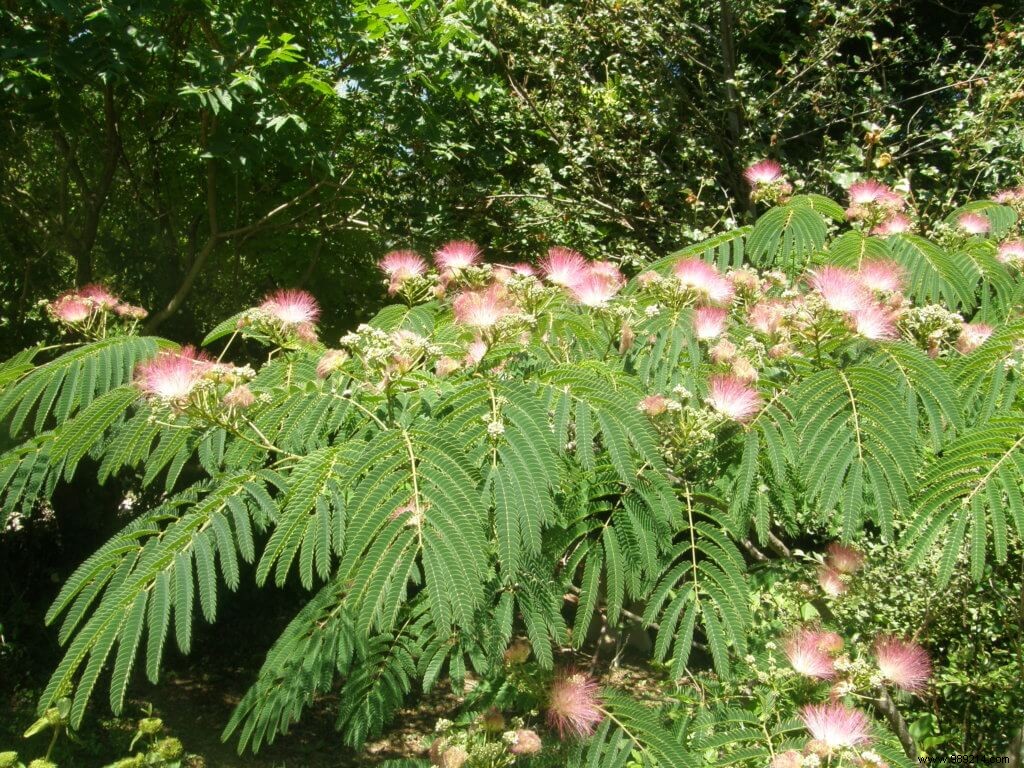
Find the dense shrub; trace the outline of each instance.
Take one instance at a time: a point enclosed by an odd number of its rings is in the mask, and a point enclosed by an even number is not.
[[[320,694],[339,692],[337,724],[347,745],[359,746],[380,732],[407,696],[445,682],[471,691],[466,720],[441,724],[430,757],[437,765],[625,765],[814,765],[824,759],[865,765],[904,764],[920,750],[957,745],[918,728],[950,652],[936,623],[885,613],[859,626],[853,596],[886,551],[893,578],[924,566],[935,589],[1013,575],[1006,562],[1024,534],[1024,420],[1021,408],[1023,245],[1017,238],[1024,191],[969,203],[939,222],[914,221],[905,196],[872,179],[851,185],[847,207],[817,194],[797,194],[778,166],[765,160],[746,171],[760,219],[645,266],[628,280],[617,265],[554,247],[536,264],[491,264],[472,242],[447,242],[429,264],[413,251],[390,252],[380,263],[395,303],[327,348],[317,337],[321,308],[308,292],[282,289],[210,331],[201,349],[135,333],[141,311],[97,285],[85,286],[51,301],[47,310],[68,335],[65,345],[27,349],[0,367],[0,414],[19,444],[0,458],[0,491],[7,514],[26,514],[83,466],[131,481],[134,519],[74,572],[48,613],[67,649],[39,704],[43,711],[70,696],[69,722],[76,727],[108,666],[107,701],[119,712],[136,666],[156,683],[169,635],[187,653],[197,615],[209,623],[244,578],[270,589],[296,579],[311,595],[279,639],[224,732],[254,750],[286,730]],[[675,684],[645,703],[603,678],[631,625],[652,630],[650,656]],[[985,735],[985,751],[1009,748],[1012,702]],[[228,362],[246,343],[267,349],[257,360]],[[788,591],[789,606],[766,612],[774,590]],[[793,557],[797,548],[822,552],[805,564]]]

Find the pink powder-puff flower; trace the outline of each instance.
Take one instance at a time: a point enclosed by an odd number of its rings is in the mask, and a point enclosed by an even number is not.
[[[869,302],[870,297],[856,274],[844,268],[832,266],[825,266],[813,273],[809,281],[812,288],[820,293],[826,304],[832,310],[844,312],[850,312],[864,308]]]
[[[893,340],[899,338],[895,317],[891,310],[873,303],[853,311],[850,315],[850,321],[854,331],[860,336],[873,341]]]
[[[701,294],[713,303],[722,304],[730,302],[734,295],[735,289],[732,283],[720,274],[715,267],[699,259],[683,259],[676,263],[673,271],[678,281],[685,287],[693,290]]]
[[[603,307],[619,291],[621,284],[618,280],[597,272],[591,272],[583,276],[570,286],[570,290],[577,301],[586,306],[593,307]]]
[[[784,642],[784,652],[791,665],[796,672],[805,676],[824,680],[834,677],[836,672],[833,661],[828,654],[820,646],[820,641],[817,632],[807,629],[799,629]]]
[[[870,232],[874,235],[885,236],[905,233],[911,231],[913,224],[908,216],[897,213],[892,215],[876,226]]]
[[[162,352],[154,358],[137,366],[135,372],[135,380],[138,387],[147,395],[169,401],[183,400],[188,397],[213,365],[212,361],[204,354],[196,351],[194,347],[186,346],[175,352]]]
[[[68,294],[57,299],[49,304],[48,311],[54,318],[64,323],[73,324],[82,322],[89,318],[93,310],[92,305],[73,294]]]
[[[991,226],[989,219],[983,215],[969,212],[958,216],[957,223],[961,230],[970,235],[984,235],[990,230]]]
[[[814,740],[824,744],[830,751],[867,744],[870,740],[870,724],[866,715],[862,712],[838,702],[803,706],[800,712],[800,718]]]
[[[826,566],[818,569],[818,582],[824,592],[831,597],[838,597],[846,593],[848,589],[846,584],[843,580],[839,571],[833,567]]]
[[[743,423],[750,421],[758,412],[761,406],[761,397],[757,390],[736,376],[719,374],[710,377],[709,384],[708,402],[714,410],[730,419]]]
[[[709,340],[717,338],[724,332],[728,313],[726,309],[711,307],[698,307],[694,314],[694,328],[696,337],[701,340]]]
[[[378,264],[379,268],[390,278],[388,293],[393,294],[397,292],[407,280],[423,276],[427,270],[427,265],[423,258],[413,251],[409,250],[396,250],[385,255]]]
[[[468,347],[465,360],[468,365],[476,365],[480,363],[488,350],[488,345],[483,341],[478,339],[471,343]]]
[[[924,687],[931,675],[931,662],[928,654],[919,644],[890,636],[876,639],[873,650],[880,671],[886,680],[901,689],[911,692],[918,692]]]
[[[995,202],[1002,204],[1012,204],[1024,201],[1024,187],[1018,187],[999,191],[991,198]]]
[[[599,700],[599,688],[596,680],[583,673],[567,670],[558,676],[552,685],[548,698],[547,715],[548,724],[559,733],[560,738],[573,737],[585,737],[591,735],[603,718]]]
[[[550,283],[564,287],[570,288],[579,282],[588,274],[589,265],[582,255],[570,249],[561,247],[553,247],[548,250],[547,257],[541,260],[540,267],[546,280]]]
[[[478,264],[481,257],[481,251],[474,242],[454,240],[445,244],[434,253],[435,264],[442,270],[451,271],[465,269]]]
[[[865,560],[864,555],[857,549],[838,542],[831,542],[826,549],[828,564],[838,572],[850,574],[857,572],[862,568]]]
[[[280,289],[267,295],[258,308],[264,312],[285,325],[293,325],[297,326],[310,323],[315,323],[319,316],[320,310],[315,298],[308,292],[297,289]]]
[[[1002,263],[1024,263],[1024,240],[1009,240],[1000,244],[997,251],[997,259]]]
[[[893,193],[888,186],[880,182],[869,179],[852,183],[848,190],[849,200],[851,206],[863,206],[880,202]]]
[[[780,164],[770,159],[764,159],[753,164],[746,168],[743,174],[745,179],[751,187],[757,187],[774,183],[782,179],[783,175],[783,170]]]
[[[511,268],[514,273],[520,276],[527,277],[533,276],[537,273],[532,265],[520,262],[511,265]]]
[[[755,330],[767,335],[774,333],[780,328],[783,317],[783,303],[776,300],[764,300],[754,305],[748,312],[748,322]]]
[[[542,748],[542,741],[535,731],[528,729],[520,729],[510,733],[508,750],[511,754],[519,756],[526,756],[538,754]]]
[[[86,285],[78,289],[77,293],[81,298],[90,300],[97,306],[103,309],[113,309],[121,300],[102,285],[93,283]]]
[[[234,409],[244,409],[249,407],[254,404],[256,400],[255,396],[248,386],[244,385],[237,385],[225,394],[222,402],[226,407]]]
[[[898,193],[888,188],[886,188],[879,197],[878,204],[887,210],[895,212],[903,210],[906,206],[906,199]]]
[[[992,326],[980,323],[975,323],[971,324],[966,324],[962,326],[957,342],[957,349],[963,354],[969,354],[979,347],[990,337],[994,330]]]
[[[900,291],[903,284],[904,270],[900,265],[890,260],[883,259],[879,260],[867,261],[862,263],[858,271],[861,282],[870,290],[890,293]]]
[[[463,292],[453,300],[453,311],[457,322],[478,329],[487,329],[492,327],[507,315],[511,313],[512,309],[505,299],[504,291],[500,285],[493,285],[484,290]]]
[[[666,398],[660,395],[650,395],[643,398],[640,402],[638,409],[643,413],[650,417],[655,417],[666,412],[668,407],[668,402]]]

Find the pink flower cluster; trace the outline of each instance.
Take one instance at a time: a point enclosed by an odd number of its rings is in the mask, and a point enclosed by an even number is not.
[[[839,597],[847,591],[848,587],[844,577],[854,574],[863,567],[864,555],[855,549],[837,542],[833,542],[827,546],[827,554],[824,565],[818,570],[818,578],[819,584],[825,593],[832,597]]]
[[[145,318],[148,314],[144,308],[124,302],[101,284],[88,284],[76,290],[66,292],[47,304],[47,310],[54,319],[69,325],[78,325],[87,322],[104,313],[112,312],[119,317],[129,320],[139,320]]]
[[[969,235],[976,236],[982,236],[988,233],[991,227],[991,223],[987,216],[977,213],[970,212],[960,215],[957,219],[957,223],[961,230]]]
[[[552,247],[539,265],[544,279],[551,284],[565,288],[580,304],[590,307],[603,307],[616,295],[625,283],[625,278],[615,264],[607,261],[589,261],[576,251],[561,247]]]
[[[842,267],[834,266],[825,266],[812,273],[808,279],[809,284],[822,298],[829,309],[846,314],[850,327],[860,336],[875,341],[896,339],[899,335],[896,323],[896,315],[892,308],[878,301],[878,294],[888,295],[897,294],[903,286],[903,270],[897,263],[887,260],[864,261],[857,272]]]
[[[205,353],[198,351],[193,346],[186,346],[175,352],[162,352],[152,359],[137,366],[135,372],[135,382],[145,395],[165,401],[179,403],[187,399],[215,364]]]
[[[591,735],[604,717],[600,705],[598,681],[588,675],[572,670],[566,670],[557,676],[550,689],[547,707],[547,722],[564,739],[568,737],[585,737]]]
[[[931,676],[932,669],[930,659],[926,650],[916,643],[891,636],[885,636],[876,640],[873,650],[878,667],[884,679],[902,690],[915,693],[922,690]]]
[[[766,199],[772,202],[778,202],[792,193],[792,186],[785,178],[781,165],[770,159],[764,159],[750,165],[743,173],[743,177],[751,188],[751,195],[755,200]]]
[[[848,190],[849,204],[846,210],[846,219],[853,221],[870,221],[879,222],[873,231],[878,234],[894,234],[909,227],[909,222],[901,213],[906,206],[906,201],[902,196],[883,183],[869,179],[853,183]]]
[[[837,633],[817,629],[801,628],[788,637],[784,644],[784,652],[794,670],[804,676],[825,680],[833,678],[836,672],[832,655],[843,648],[843,640]]]
[[[844,748],[857,747],[866,744],[870,741],[870,721],[862,711],[848,707],[840,702],[821,703],[802,707],[800,718],[816,743],[808,744],[811,752],[822,751],[827,755]]]
[[[1024,186],[1018,186],[1018,187],[1001,190],[993,196],[992,200],[997,203],[1011,205],[1019,205],[1024,204]]]

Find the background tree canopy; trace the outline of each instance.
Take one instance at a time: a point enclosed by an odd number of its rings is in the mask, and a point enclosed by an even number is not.
[[[918,206],[937,214],[959,196],[979,195],[1020,180],[1022,54],[1009,9],[983,3],[922,0],[655,2],[283,2],[70,2],[35,0],[7,4],[0,17],[2,134],[0,145],[0,323],[10,350],[41,332],[35,301],[72,282],[108,281],[151,308],[150,331],[193,333],[276,284],[312,285],[342,326],[371,313],[383,291],[370,265],[388,246],[429,244],[447,236],[470,236],[507,258],[533,256],[554,241],[630,263],[696,240],[724,218],[750,219],[738,175],[749,159],[771,153],[818,189],[833,189],[866,170],[911,189]]]

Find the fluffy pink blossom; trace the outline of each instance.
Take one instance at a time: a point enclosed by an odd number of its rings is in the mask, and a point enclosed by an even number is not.
[[[899,334],[896,324],[896,320],[892,311],[875,303],[870,303],[859,309],[853,311],[850,315],[850,321],[855,332],[860,336],[873,341],[893,340],[899,338]]]
[[[477,245],[470,241],[453,240],[445,244],[435,252],[434,259],[437,266],[441,269],[450,271],[468,268],[479,263],[481,255],[481,251]]]
[[[223,404],[229,408],[242,409],[247,408],[254,404],[256,399],[249,387],[245,385],[239,385],[234,387],[226,393],[223,399]]]
[[[540,738],[535,731],[527,729],[519,729],[514,732],[508,748],[510,753],[517,756],[524,755],[533,755],[539,753],[542,748],[542,743]]]
[[[586,306],[593,307],[605,306],[610,299],[614,297],[621,287],[621,282],[610,276],[597,272],[591,271],[580,278],[569,287],[577,301]]]
[[[93,283],[94,284],[88,284],[78,289],[77,294],[82,298],[90,300],[102,309],[113,309],[121,300],[102,285]]]
[[[498,285],[493,285],[484,290],[464,292],[456,297],[453,302],[453,311],[458,322],[473,328],[482,329],[491,328],[500,320],[509,314],[512,310],[505,298],[504,290]]]
[[[320,310],[315,298],[308,292],[297,289],[280,289],[267,295],[259,308],[264,312],[284,324],[297,326],[308,323],[315,323],[319,316]]]
[[[666,412],[668,403],[667,399],[660,395],[649,395],[642,399],[638,407],[640,411],[650,417],[654,417],[662,414]]]
[[[518,276],[533,276],[537,273],[532,265],[521,262],[510,265],[510,267]]]
[[[843,544],[839,542],[831,542],[826,549],[828,564],[834,569],[841,573],[854,573],[858,571],[863,567],[865,556],[858,550],[854,548]]]
[[[708,400],[713,409],[730,419],[743,423],[753,418],[758,412],[761,406],[761,397],[757,390],[735,376],[718,374],[710,377]]]
[[[754,305],[748,312],[748,321],[755,330],[765,334],[772,334],[780,328],[782,322],[784,306],[782,302],[775,300],[763,300]]]
[[[818,632],[804,628],[796,631],[784,642],[784,652],[794,670],[804,676],[821,679],[828,679],[833,678],[836,672],[833,661],[826,651],[822,649]]]
[[[818,582],[824,592],[829,596],[836,597],[843,595],[848,589],[846,583],[842,580],[840,572],[832,566],[826,566],[818,569]]]
[[[91,315],[93,308],[90,304],[73,294],[69,294],[61,297],[50,303],[48,310],[53,317],[62,322],[72,324],[84,321]]]
[[[389,252],[379,263],[379,268],[387,274],[390,279],[388,293],[395,294],[407,280],[424,275],[427,270],[427,265],[423,258],[413,251],[409,250],[398,250]]]
[[[972,235],[985,235],[990,229],[991,225],[989,219],[983,215],[971,212],[962,214],[958,217],[957,222],[958,226],[966,233]]]
[[[993,201],[1001,204],[1012,204],[1024,201],[1024,186],[999,191],[992,198]]]
[[[1008,240],[999,245],[997,253],[997,259],[1003,263],[1009,263],[1024,262],[1024,240]]]
[[[694,314],[694,326],[696,337],[701,340],[710,340],[721,336],[725,329],[728,310],[714,307],[698,307]]]
[[[823,744],[831,751],[846,747],[854,747],[870,742],[870,724],[866,715],[861,711],[849,708],[841,703],[836,702],[804,706],[801,710],[800,718],[813,738]]]
[[[488,344],[478,338],[468,346],[467,352],[465,360],[468,365],[476,365],[480,363],[488,350]]]
[[[743,175],[746,181],[753,187],[771,184],[781,179],[783,175],[781,165],[774,161],[769,159],[765,159],[751,165],[744,171]]]
[[[850,312],[864,308],[869,302],[870,297],[857,275],[849,270],[841,267],[825,266],[813,273],[809,280],[811,287],[820,293],[829,309],[845,312]]]
[[[858,272],[861,282],[869,289],[882,292],[898,292],[903,286],[904,270],[898,263],[885,259],[862,262]]]
[[[553,247],[548,250],[547,257],[541,260],[540,267],[546,279],[553,284],[565,287],[571,287],[582,280],[588,274],[589,268],[586,259],[579,253],[570,249],[561,247]]]
[[[877,664],[883,677],[897,687],[910,692],[920,691],[931,677],[931,662],[928,654],[919,644],[894,637],[888,636],[877,639],[873,649]]]
[[[889,195],[893,194],[887,185],[877,181],[869,179],[852,183],[848,190],[849,200],[851,206],[862,206],[880,202],[885,200]]]
[[[990,337],[994,330],[992,326],[980,323],[975,323],[971,324],[966,324],[962,326],[957,342],[957,350],[964,354],[968,354],[978,348]]]
[[[876,226],[871,230],[871,234],[883,236],[905,233],[911,231],[913,225],[909,217],[899,213],[895,213]]]
[[[735,290],[731,282],[720,274],[714,266],[699,259],[684,259],[677,262],[674,267],[674,273],[678,281],[685,287],[695,290],[712,302],[720,304],[728,303],[732,300]]]
[[[599,689],[597,681],[585,674],[569,670],[556,678],[551,688],[548,701],[547,716],[548,724],[559,733],[559,737],[585,737],[591,735],[603,718],[598,695]]]
[[[154,358],[137,366],[135,372],[135,382],[145,394],[165,400],[175,401],[187,398],[213,365],[207,356],[191,346],[186,346],[175,352],[162,352]]]

